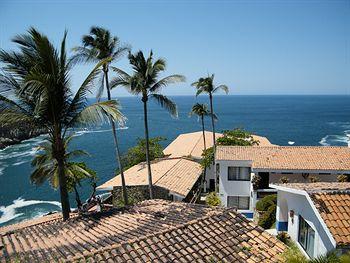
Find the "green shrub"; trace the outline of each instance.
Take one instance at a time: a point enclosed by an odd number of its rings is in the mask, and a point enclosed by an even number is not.
[[[293,243],[281,256],[282,260],[282,262],[291,263],[307,263],[308,261],[304,255],[301,252],[297,246]]]
[[[259,211],[267,211],[270,206],[278,204],[277,203],[277,195],[275,194],[271,195],[268,195],[263,198],[256,203],[256,209]]]
[[[216,192],[212,192],[208,194],[206,198],[206,204],[210,206],[219,206],[221,205],[221,201],[217,193]]]
[[[320,181],[320,178],[317,176],[313,176],[315,175],[309,177],[309,180],[311,183],[315,183]]]
[[[270,206],[267,211],[263,212],[262,216],[259,217],[258,225],[264,228],[265,229],[269,229],[272,227],[276,220],[276,205],[274,204]]]
[[[284,176],[280,178],[279,182],[283,184],[289,183],[289,178],[285,176]]]
[[[340,182],[348,182],[349,179],[347,175],[342,174],[337,176],[337,181]]]
[[[286,233],[288,232],[281,232],[277,234],[276,238],[278,239],[285,244],[288,245],[290,244],[290,238],[288,234]]]

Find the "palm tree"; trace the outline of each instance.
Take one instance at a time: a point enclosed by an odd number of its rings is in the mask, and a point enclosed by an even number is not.
[[[103,65],[103,72],[101,75],[99,88],[96,96],[99,101],[104,91],[104,87],[106,87],[107,93],[107,99],[111,101],[111,91],[109,83],[109,66],[112,62],[117,60],[126,54],[130,47],[121,45],[118,37],[112,37],[109,31],[103,28],[99,27],[92,27],[89,35],[84,35],[82,39],[83,46],[72,49],[77,53],[74,57],[75,61],[95,62],[99,62],[108,59],[109,61]],[[115,123],[111,120],[112,131],[114,140],[116,157],[121,177],[124,202],[124,204],[128,204],[127,192],[124,174],[123,165],[121,161],[121,157],[120,152],[117,134]]]
[[[214,84],[214,74],[212,74],[212,75],[205,78],[201,78],[197,81],[191,84],[192,86],[196,87],[197,91],[196,96],[200,95],[202,93],[206,93],[209,95],[210,105],[211,120],[212,124],[213,141],[214,153],[216,148],[215,129],[214,120],[213,99],[213,94],[221,90],[223,90],[227,95],[229,91],[229,88],[225,85],[220,85],[216,87]]]
[[[64,139],[64,147],[65,151],[64,162],[64,168],[66,176],[66,180],[67,188],[68,192],[74,192],[76,197],[77,207],[81,209],[82,203],[79,194],[77,190],[77,185],[80,185],[82,180],[89,178],[94,180],[96,177],[96,173],[85,165],[85,163],[72,162],[71,158],[79,157],[88,155],[85,151],[79,150],[68,151],[68,145],[71,140],[74,136],[70,136]],[[30,178],[32,183],[36,185],[42,185],[45,181],[49,181],[52,187],[55,189],[59,188],[58,165],[57,161],[54,157],[51,145],[49,141],[36,148],[38,152],[35,156],[32,162],[32,166],[36,167],[32,173]]]
[[[204,150],[206,150],[206,145],[205,130],[204,121],[204,117],[209,116],[211,116],[211,114],[209,110],[208,111],[208,106],[205,104],[196,103],[195,106],[194,104],[189,115],[191,116],[196,114],[201,121],[202,127],[203,140],[204,146]],[[215,121],[217,118],[215,114],[213,115]]]
[[[177,116],[177,107],[175,103],[167,97],[159,93],[161,89],[172,83],[183,82],[185,81],[185,77],[181,75],[171,75],[158,80],[159,76],[166,68],[166,62],[162,59],[153,60],[153,52],[151,51],[149,56],[146,60],[142,51],[140,51],[133,55],[130,53],[128,57],[134,73],[131,75],[120,69],[113,67],[113,70],[119,75],[115,79],[111,81],[111,87],[113,88],[120,85],[126,87],[131,94],[137,95],[141,95],[141,101],[143,102],[144,116],[144,122],[146,145],[146,160],[148,169],[149,191],[151,200],[153,198],[152,175],[150,162],[149,149],[149,137],[148,120],[147,103],[149,99],[155,100],[161,107],[166,109],[173,116]]]
[[[46,36],[31,27],[27,34],[17,36],[12,40],[19,46],[19,51],[13,52],[0,51],[0,61],[3,65],[3,72],[0,76],[0,123],[12,125],[26,123],[32,123],[31,129],[43,129],[47,131],[52,150],[52,157],[57,163],[57,175],[61,200],[63,217],[64,221],[69,218],[70,208],[67,186],[67,174],[65,168],[66,154],[65,139],[71,128],[81,125],[92,125],[111,120],[122,120],[123,116],[118,109],[119,105],[117,101],[110,101],[98,102],[91,105],[87,104],[87,95],[93,87],[93,81],[100,72],[101,68],[107,61],[100,61],[83,82],[75,94],[71,91],[70,82],[70,74],[73,62],[66,55],[66,31],[61,44],[60,49],[56,49]]]

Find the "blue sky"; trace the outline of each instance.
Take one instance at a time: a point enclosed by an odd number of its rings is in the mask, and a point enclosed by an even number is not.
[[[199,77],[211,73],[215,73],[217,84],[227,84],[231,89],[230,94],[248,95],[257,94],[350,94],[350,1],[208,1],[30,1],[14,1],[0,0],[0,47],[7,50],[15,47],[9,41],[14,35],[25,32],[32,25],[47,35],[58,45],[65,29],[68,29],[68,47],[79,46],[83,34],[88,33],[91,25],[98,25],[107,28],[124,42],[132,45],[134,51],[141,49],[146,52],[153,48],[155,55],[166,59],[168,64],[167,74],[179,73],[187,77],[186,83],[171,86],[164,90],[165,95],[193,95],[195,90],[189,85]],[[72,76],[72,81],[74,88],[81,82],[93,65],[75,67]],[[115,64],[130,72],[127,60],[123,59]],[[116,96],[129,95],[121,89],[114,92]]]

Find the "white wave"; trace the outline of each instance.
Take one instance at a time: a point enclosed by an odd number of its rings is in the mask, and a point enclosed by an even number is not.
[[[0,160],[2,160],[14,158],[22,158],[34,156],[38,151],[38,150],[37,146],[36,146],[24,151],[16,151],[9,153],[1,153],[0,156]]]
[[[333,126],[335,126],[346,129],[350,129],[350,122],[329,122],[327,123]]]
[[[17,198],[19,199],[14,200],[12,205],[6,206],[0,206],[0,212],[2,212],[2,214],[0,218],[0,224],[2,224],[14,219],[18,217],[23,215],[23,213],[16,213],[16,209],[33,205],[42,204],[50,204],[58,207],[62,207],[60,203],[56,201],[51,201],[31,200],[25,200],[21,198]]]
[[[319,144],[320,144],[324,146],[330,146],[329,142],[328,144],[327,142],[327,138],[328,140],[329,135],[326,135],[326,136],[322,138],[319,142]]]
[[[18,166],[25,163],[30,162],[28,161],[21,161],[17,162],[11,165],[14,166]]]
[[[86,134],[95,133],[100,133],[109,132],[113,130],[111,129],[105,129],[103,130],[83,130],[75,132],[73,136],[76,137]],[[125,130],[129,128],[130,127],[124,126],[126,127],[120,127],[116,129],[118,130]]]
[[[339,144],[344,145],[350,145],[350,133],[346,133],[343,135],[327,135],[320,140],[319,143],[320,144],[324,146],[339,145]]]
[[[294,145],[296,143],[293,141],[288,141],[289,146],[290,145]]]

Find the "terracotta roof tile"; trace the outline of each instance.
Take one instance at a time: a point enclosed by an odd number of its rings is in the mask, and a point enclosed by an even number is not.
[[[305,191],[310,197],[335,240],[338,246],[349,246],[350,244],[350,182],[346,182],[342,183],[338,182],[320,182],[316,183],[298,183],[278,184],[278,186]]]
[[[350,147],[318,146],[269,146],[265,147],[253,146],[218,146],[216,153],[216,160],[233,160],[252,161],[252,168],[260,169],[283,170],[318,170],[329,171],[333,170],[340,171],[350,171]]]
[[[166,147],[163,151],[165,155],[169,155],[171,157],[175,157],[190,156],[196,159],[202,159],[202,153],[204,149],[204,144],[202,131],[195,132],[182,134],[181,134]],[[265,137],[260,136],[256,135],[252,135],[253,139],[259,141],[259,146],[272,146],[269,140]],[[206,147],[209,148],[213,146],[213,141],[212,132],[206,131],[205,130]],[[216,133],[216,138],[222,137],[224,135],[220,133]]]
[[[285,248],[283,244],[268,234],[262,229],[235,212],[231,209],[216,208],[180,203],[173,203],[162,200],[153,200],[144,202],[125,211],[115,210],[83,216],[74,216],[66,222],[61,221],[60,218],[49,218],[45,221],[27,223],[14,225],[10,227],[0,228],[0,243],[4,246],[0,251],[2,255],[0,261],[18,259],[22,261],[39,262],[61,260],[67,261],[108,262],[204,262],[212,260],[243,262],[250,260],[254,262],[271,262],[276,261],[278,256]],[[155,212],[162,212],[165,216],[165,220],[159,220],[159,213]],[[265,242],[263,247],[260,240],[262,236]],[[244,239],[239,235],[245,235]],[[138,221],[141,217],[143,221]]]
[[[339,191],[328,192],[330,191],[322,192],[313,192],[309,194],[315,204],[322,218],[326,224],[334,238],[338,246],[350,246],[350,230],[349,226],[350,218],[350,213],[345,211],[350,209],[350,207],[345,200],[349,200],[350,196],[350,191],[344,190],[345,191],[337,190]]]
[[[180,195],[186,197],[202,173],[202,168],[199,163],[185,158],[166,158],[155,160],[151,164],[153,184],[166,189],[172,192]],[[140,163],[124,171],[126,185],[132,186],[139,185],[148,185],[148,176],[146,163]],[[115,186],[121,186],[121,179],[119,174],[97,188],[101,190],[106,189],[110,190]]]

